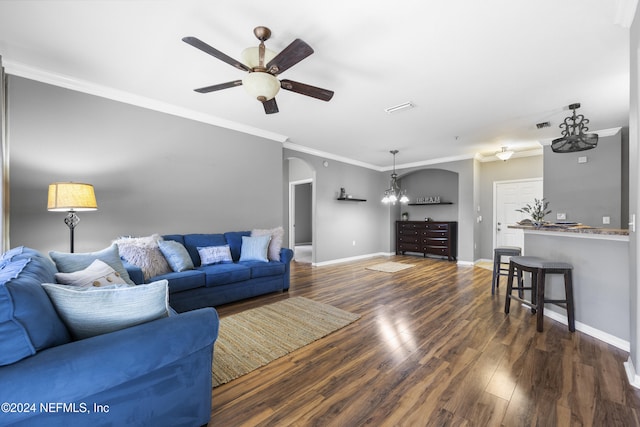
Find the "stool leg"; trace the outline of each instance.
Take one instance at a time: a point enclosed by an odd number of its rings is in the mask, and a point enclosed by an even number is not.
[[[511,294],[513,285],[514,273],[515,268],[513,262],[509,262],[509,272],[508,276],[506,293],[505,302],[505,314],[509,314],[510,306]]]
[[[532,283],[532,293],[534,290],[537,294],[536,302],[537,316],[537,332],[543,332],[543,323],[544,303],[545,285],[546,275],[544,269],[539,269],[537,273],[537,278],[536,283]]]
[[[568,327],[571,332],[575,332],[575,323],[573,298],[572,283],[572,271],[570,270],[564,271],[565,290],[566,306],[568,322]]]
[[[524,274],[521,268],[517,268],[517,285],[519,289],[518,290],[518,295],[520,299],[524,299],[524,290],[522,289],[524,286]]]
[[[499,276],[500,260],[501,256],[499,255],[494,255],[493,275],[492,276],[492,287],[491,292],[494,296],[496,287],[499,286]]]
[[[531,298],[530,300],[532,304],[531,311],[532,314],[536,314],[537,310],[538,302],[537,297],[538,293],[537,291],[538,281],[539,273],[538,275],[538,270],[533,270],[531,273]]]

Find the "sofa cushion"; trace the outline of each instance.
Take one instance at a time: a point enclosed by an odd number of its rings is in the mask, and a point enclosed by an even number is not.
[[[281,261],[280,257],[280,253],[283,243],[284,231],[283,227],[277,227],[272,229],[255,229],[251,231],[251,236],[257,236],[270,235],[271,239],[269,243],[268,252],[268,259],[271,261]]]
[[[158,276],[153,280],[161,280],[165,279],[169,281],[169,293],[172,293],[206,286],[206,281],[205,272],[198,270],[186,270],[181,272],[173,272]]]
[[[68,332],[41,286],[42,282],[54,280],[55,267],[51,261],[33,249],[20,247],[13,249],[0,259],[0,340],[2,347],[0,354],[0,366],[11,364],[34,354],[40,350],[64,344],[71,340]]]
[[[122,237],[114,241],[118,246],[119,255],[128,262],[141,268],[146,281],[156,276],[173,271],[159,248],[159,243],[163,238],[157,234],[144,237]]]
[[[242,237],[242,244],[241,253],[239,261],[259,261],[268,262],[268,248],[271,237],[270,235],[264,235],[255,237],[245,236]]]
[[[54,251],[50,251],[49,255],[54,261],[59,272],[70,273],[87,268],[95,259],[99,259],[109,265],[120,274],[120,276],[129,284],[134,285],[129,276],[121,261],[117,245],[114,243],[109,247],[99,251],[87,253],[67,253]]]
[[[227,242],[223,234],[188,234],[184,236],[184,245],[192,259],[195,267],[202,265],[197,247],[221,246],[227,244]]]
[[[183,244],[177,241],[169,240],[164,240],[159,242],[159,248],[171,268],[175,272],[179,272],[193,269],[194,267],[192,259]]]
[[[229,245],[224,245],[221,246],[197,247],[198,251],[201,261],[201,265],[206,265],[224,263],[233,263],[230,250]]]
[[[251,278],[251,271],[249,266],[238,264],[217,264],[198,267],[198,270],[203,271],[206,276],[206,286],[211,287],[244,281]]]
[[[144,323],[168,316],[169,311],[168,300],[168,283],[165,279],[155,282],[138,286],[124,285],[111,285],[107,287],[90,288],[79,288],[43,282],[42,286],[53,302],[53,304],[75,339],[82,339],[111,332]]]
[[[233,261],[236,262],[239,260],[241,254],[242,238],[244,236],[250,236],[252,232],[248,231],[239,231],[235,232],[227,232],[223,234],[226,240],[227,244],[229,244],[232,256]]]
[[[115,270],[101,260],[96,259],[86,269],[71,273],[56,273],[55,276],[57,282],[61,284],[79,287],[95,287],[106,286],[114,284],[126,284],[126,283]]]
[[[272,262],[267,262],[249,261],[247,262],[240,262],[240,264],[249,267],[251,271],[251,278],[252,278],[281,275],[285,273],[285,266],[283,263],[274,261]]]

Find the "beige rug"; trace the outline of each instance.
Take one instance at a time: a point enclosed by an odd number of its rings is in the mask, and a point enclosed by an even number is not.
[[[347,312],[329,305],[317,302],[301,297],[294,297],[285,300],[225,317],[220,320],[219,336],[214,345],[214,359],[212,369],[212,379],[213,387],[217,387],[267,364],[274,360],[325,336],[359,319],[359,315]]]
[[[475,263],[475,266],[488,270],[493,271],[493,262],[489,261],[481,261]]]
[[[366,269],[376,271],[387,272],[391,273],[396,272],[416,266],[412,264],[407,264],[395,262],[385,262],[383,263],[377,264],[366,268]]]

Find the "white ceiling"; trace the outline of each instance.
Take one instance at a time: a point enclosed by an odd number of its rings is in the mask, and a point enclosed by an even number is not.
[[[493,155],[502,145],[521,152],[540,148],[540,142],[559,136],[559,124],[569,113],[566,105],[579,101],[593,131],[628,125],[629,95],[629,26],[638,0],[450,0],[346,1],[330,0],[307,2],[288,0],[255,1],[241,0],[108,1],[0,0],[0,53],[7,72],[188,116],[292,144],[308,151],[377,168],[388,168],[392,160],[389,150],[398,148],[397,165]],[[244,48],[258,45],[252,29],[260,24],[269,27],[273,34],[265,45],[278,53],[297,37],[314,47],[315,53],[279,76],[335,91],[335,97],[328,103],[287,91],[278,93],[279,114],[265,115],[262,106],[238,87],[201,95],[192,89],[242,78],[244,73],[180,41],[185,36],[195,36],[237,60]],[[416,108],[388,115],[383,108],[411,101]],[[549,120],[552,127],[538,131],[535,124]]]

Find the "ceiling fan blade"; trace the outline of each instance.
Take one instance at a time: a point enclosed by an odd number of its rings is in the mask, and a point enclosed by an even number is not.
[[[266,114],[271,114],[278,113],[279,111],[275,98],[270,99],[272,100],[264,101],[263,104]]]
[[[184,37],[182,40],[186,43],[191,45],[202,51],[211,55],[218,59],[231,65],[243,71],[248,71],[250,70],[247,66],[240,62],[219,51],[206,43],[194,37]]]
[[[333,91],[289,80],[283,79],[285,80],[281,80],[281,85],[282,89],[288,90],[318,99],[325,101],[331,100],[334,94]]]
[[[280,74],[310,55],[315,51],[305,42],[300,39],[296,39],[272,59],[266,66],[267,70],[272,74]]]
[[[203,93],[207,93],[224,89],[242,85],[242,80],[237,80],[233,81],[210,86],[194,89],[196,92]]]

